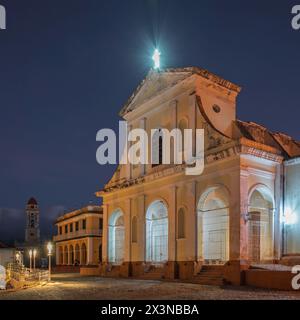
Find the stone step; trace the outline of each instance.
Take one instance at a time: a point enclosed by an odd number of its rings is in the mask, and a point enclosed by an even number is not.
[[[151,273],[144,273],[143,275],[139,276],[139,278],[147,280],[157,280],[162,279],[164,278],[163,273],[153,273],[149,272]]]
[[[213,285],[220,286],[224,284],[224,280],[223,275],[224,267],[222,266],[216,265],[218,266],[212,265],[203,265],[199,273],[193,278],[194,282],[199,284],[206,285]]]
[[[159,269],[155,268],[157,269],[151,269],[145,273],[162,273],[163,271],[163,269]]]
[[[222,271],[224,270],[224,266],[222,265],[203,265],[201,269],[201,271]]]
[[[222,272],[214,271],[201,271],[197,274],[203,274],[215,276],[222,276],[223,274]]]

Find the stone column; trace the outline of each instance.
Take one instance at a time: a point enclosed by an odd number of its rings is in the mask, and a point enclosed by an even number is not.
[[[56,265],[59,265],[60,263],[59,258],[60,260],[59,252],[59,248],[58,244],[54,245],[56,246]]]
[[[103,204],[103,222],[102,241],[102,261],[105,263],[109,262],[108,261],[108,227],[109,229],[108,222],[108,206],[107,204]]]
[[[231,176],[230,190],[231,196],[229,200],[230,206],[229,212],[230,228],[230,248],[229,259],[232,261],[239,261],[245,253],[246,248],[245,244],[246,228],[246,223],[244,217],[246,216],[248,209],[248,187],[247,183],[248,175],[246,171],[241,169],[241,171],[232,173]]]
[[[131,200],[129,197],[125,202],[124,222],[125,232],[125,250],[124,261],[127,262],[131,261]]]
[[[94,264],[94,253],[93,238],[89,237],[87,243],[87,265],[91,265]]]
[[[191,94],[189,98],[189,108],[188,106],[189,119],[188,128],[191,129],[192,129],[193,135],[192,144],[193,156],[195,156],[196,152],[196,142],[195,144],[196,138],[196,99],[195,94]]]
[[[189,209],[186,213],[186,218],[185,216],[187,226],[188,226],[187,222],[191,221],[191,231],[189,234],[185,234],[188,241],[191,245],[189,250],[187,254],[188,258],[190,258],[196,261],[197,261],[198,253],[198,227],[197,222],[198,224],[197,213],[197,194],[196,185],[197,187],[196,181],[191,181],[193,182],[188,183],[187,188],[188,186],[188,198],[187,202],[189,206],[188,209]]]
[[[177,187],[173,185],[170,189],[170,198],[168,212],[168,223],[169,227],[168,238],[168,260],[171,261],[175,261],[176,240],[176,230],[177,202]]]
[[[241,273],[242,270],[248,268],[248,240],[247,229],[248,227],[246,219],[248,211],[248,177],[249,175],[246,169],[240,168],[239,170],[231,173],[231,179],[229,188],[230,190],[230,207],[229,214],[230,224],[229,259],[229,264],[225,266],[224,275],[225,279],[234,285],[240,285],[242,280]]]
[[[240,184],[240,213],[241,211],[240,220],[240,260],[248,261],[249,257],[248,252],[248,224],[247,220],[248,212],[248,200],[249,202],[248,195],[248,180],[249,174],[247,170],[243,169],[242,171],[241,169]]]
[[[145,175],[146,171],[146,164],[142,164],[141,162],[140,167],[140,175],[143,176]],[[142,118],[140,121],[140,129],[146,130],[146,118]],[[148,151],[150,150],[149,147],[143,151],[147,154],[148,152],[148,162],[149,160],[151,155],[150,154]]]
[[[170,104],[171,126],[171,130],[176,128],[178,127],[177,110],[178,101],[177,100],[173,100]],[[174,163],[174,143],[171,143],[170,146],[170,160],[171,164]]]
[[[138,234],[138,257],[139,261],[145,261],[146,259],[146,231],[146,221],[145,217],[146,213],[145,202],[145,195],[141,195],[137,198],[138,204],[137,202],[137,206],[138,228],[137,226]]]
[[[82,265],[82,244],[80,244],[79,247],[79,260],[80,260],[79,264]]]
[[[280,217],[283,215],[283,196],[284,198],[283,191],[283,166],[282,164],[276,164],[275,189],[274,193],[275,197],[275,205],[273,217],[274,217],[274,231],[273,229],[274,235],[274,259],[279,260],[281,259],[282,251],[283,253],[282,242],[282,225]]]
[[[65,252],[64,245],[62,250],[63,254],[63,258],[62,256],[63,260],[62,258],[62,264],[65,265],[66,264],[65,259]]]
[[[132,165],[129,163],[128,158],[128,153],[127,155],[127,164],[125,165],[126,167],[126,176],[127,180],[130,180],[132,177]],[[128,141],[127,144],[127,152],[129,151],[131,146],[131,142]],[[128,125],[128,135],[129,133],[132,129],[132,125]],[[127,138],[128,140],[128,137]]]
[[[71,253],[70,246],[68,246],[68,265],[71,265]]]

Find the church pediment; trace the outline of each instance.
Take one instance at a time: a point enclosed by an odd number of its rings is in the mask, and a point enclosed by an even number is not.
[[[158,72],[151,70],[146,77],[137,88],[120,112],[120,117],[131,111],[135,109],[142,104],[158,95],[167,89],[174,86],[185,79],[189,77],[193,74],[191,71],[182,71],[176,72],[172,71]]]

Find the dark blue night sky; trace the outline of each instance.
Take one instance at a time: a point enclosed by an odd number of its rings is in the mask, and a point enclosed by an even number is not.
[[[238,101],[238,117],[243,120],[261,123],[274,131],[282,131],[299,140],[300,95],[300,32],[291,28],[291,8],[298,1],[282,1],[166,0],[160,1],[122,0],[0,0],[7,10],[7,30],[0,32],[0,151],[0,240],[22,239],[24,223],[24,206],[30,196],[36,196],[41,206],[42,231],[45,237],[49,235],[51,224],[59,212],[87,204],[90,200],[97,202],[93,192],[102,188],[114,171],[114,166],[102,167],[96,164],[95,155],[98,144],[95,140],[97,130],[108,127],[117,128],[118,112],[139,83],[144,78],[152,64],[151,57],[154,47],[158,45],[163,55],[163,66],[168,67],[200,66],[242,86],[243,90]]]

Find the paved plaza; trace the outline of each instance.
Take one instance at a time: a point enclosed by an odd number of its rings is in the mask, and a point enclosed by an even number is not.
[[[0,300],[108,300],[106,299],[121,300],[147,299],[160,300],[169,299],[174,300],[178,299],[189,300],[237,300],[244,299],[251,300],[255,299],[264,300],[300,300],[300,292],[289,292],[265,290],[256,289],[245,287],[227,287],[205,286],[194,284],[178,282],[171,282],[147,280],[119,279],[115,279],[95,277],[81,277],[76,274],[62,274],[58,275],[54,275],[51,283],[35,287],[17,291],[0,291]]]

